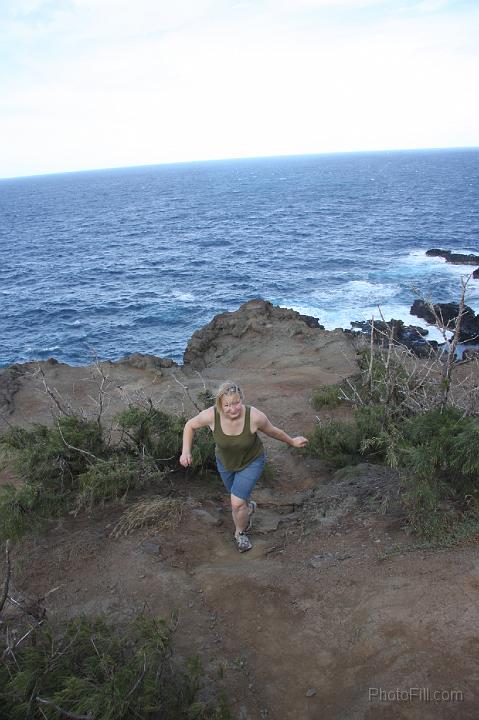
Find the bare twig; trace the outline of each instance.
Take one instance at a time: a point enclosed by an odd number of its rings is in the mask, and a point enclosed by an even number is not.
[[[101,424],[102,416],[105,406],[105,400],[107,397],[107,390],[109,382],[109,376],[105,374],[105,373],[95,350],[91,350],[94,362],[93,365],[95,370],[99,376],[98,387],[98,398],[91,398],[94,403],[98,406],[98,411],[96,421],[99,426]]]
[[[104,460],[96,456],[92,453],[88,451],[74,446],[68,443],[65,438],[62,432],[59,422],[57,422],[57,428],[59,432],[61,438],[65,446],[69,449],[80,453],[92,459],[96,462],[104,462]]]
[[[15,660],[15,657],[13,651],[35,630],[42,625],[46,620],[42,619],[28,630],[25,634],[12,645],[8,641],[6,649],[2,652],[2,659],[6,657],[10,653]]]
[[[455,357],[456,348],[459,342],[462,320],[465,313],[465,296],[467,285],[473,275],[469,275],[465,281],[462,277],[461,280],[461,293],[459,303],[458,315],[455,320],[454,333],[449,347],[449,351],[444,370],[443,379],[443,395],[441,405],[441,409],[442,411],[447,403],[451,384],[451,378]]]
[[[35,374],[40,376],[43,384],[44,391],[47,395],[53,402],[57,408],[61,415],[65,415],[70,416],[74,415],[72,408],[63,401],[63,399],[56,389],[52,389],[48,384],[46,378],[43,368],[38,364]]]
[[[368,374],[368,379],[370,396],[372,396],[373,390],[373,373],[374,351],[374,314],[371,320],[371,329],[370,352],[370,358]]]
[[[131,696],[137,689],[143,680],[145,676],[147,668],[146,655],[144,655],[144,662],[142,670],[139,676],[134,684],[127,694],[124,700],[128,700]]]
[[[5,602],[8,596],[9,585],[11,572],[11,566],[9,553],[10,549],[10,541],[11,540],[7,539],[5,549],[5,574],[3,590],[2,595],[0,599],[0,613],[2,612]]]
[[[206,391],[207,389],[205,381],[203,377],[199,371],[197,370],[195,370],[195,372],[199,377],[203,384],[203,390]]]
[[[61,714],[62,716],[71,720],[93,720],[93,715],[89,713],[88,715],[78,715],[70,712],[60,707],[51,701],[44,699],[39,696],[36,696],[35,700],[39,703],[44,704],[53,708],[57,712]]]
[[[353,393],[353,396],[356,396],[357,400],[358,400],[359,404],[364,404],[363,400],[354,386],[348,378],[346,378],[346,381]]]
[[[174,373],[172,373],[172,376],[177,383],[178,384],[182,387],[185,393],[190,401],[194,406],[197,410],[199,412],[201,412],[201,409],[194,399],[192,397],[187,386],[180,382],[176,377]]]

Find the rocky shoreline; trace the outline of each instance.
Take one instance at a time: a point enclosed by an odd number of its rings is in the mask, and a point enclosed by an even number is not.
[[[419,356],[425,356],[433,349],[437,349],[441,344],[434,340],[427,339],[428,329],[414,325],[406,325],[403,321],[392,318],[388,321],[374,321],[374,329],[378,342],[388,343],[391,339],[395,342],[405,346]],[[423,299],[416,299],[411,307],[410,311],[411,315],[423,319],[429,324],[449,332],[454,331],[458,317],[461,311],[458,303],[439,303],[432,305]],[[469,306],[465,305],[463,309],[459,334],[459,342],[465,345],[470,344],[471,346],[479,343],[479,313],[475,314]],[[366,321],[353,321],[351,325],[353,330],[346,332],[360,332],[370,336],[373,329],[373,323],[370,319]]]
[[[275,306],[264,299],[253,299],[242,304],[237,310],[218,314],[208,324],[194,332],[187,344],[183,357],[183,366],[171,359],[137,352],[114,361],[106,361],[113,365],[123,366],[145,371],[153,371],[160,376],[166,369],[182,368],[198,371],[212,365],[232,363],[245,354],[245,341],[259,344],[264,354],[267,342],[271,344],[271,351],[278,353],[278,364],[285,357],[291,358],[292,353],[280,348],[281,343],[274,339],[278,334],[300,342],[303,348],[312,342],[317,333],[335,336],[340,332],[345,338],[362,334],[370,337],[374,331],[374,341],[385,345],[391,340],[406,347],[419,357],[427,357],[445,343],[427,338],[429,329],[393,318],[387,320],[352,320],[349,328],[325,329],[318,318],[300,313],[291,309]],[[415,300],[410,309],[410,314],[424,320],[433,327],[440,325],[448,332],[454,329],[460,309],[459,303],[437,303],[433,305],[421,298]],[[17,384],[17,378],[26,368],[40,364],[61,365],[54,357],[47,360],[13,364],[0,370],[0,408],[8,412]],[[459,343],[472,346],[464,350],[462,358],[478,356],[479,339],[479,315],[470,306],[464,305],[459,337]],[[447,263],[470,265],[479,264],[479,255],[458,253],[445,249],[433,248],[426,251],[427,257],[442,257]],[[479,266],[471,275],[479,280]],[[300,349],[296,347],[292,354]]]
[[[459,253],[454,253],[453,251],[434,248],[425,252],[428,257],[441,257],[445,259],[446,263],[449,263],[457,265],[479,265],[479,255]],[[479,267],[472,272],[472,277],[475,279],[479,279]]]
[[[436,350],[441,344],[434,340],[425,339],[429,331],[425,328],[414,325],[406,325],[403,321],[392,318],[388,321],[383,320],[374,322],[374,330],[377,336],[376,340],[383,343],[391,340],[407,347],[419,356],[427,356],[432,350]],[[439,303],[432,305],[420,297],[414,301],[410,309],[410,314],[424,320],[430,325],[449,332],[454,331],[460,311],[459,303]],[[464,305],[460,325],[459,340],[460,344],[479,344],[479,313],[475,313],[471,307]],[[479,265],[479,255],[458,253],[448,250],[433,248],[426,251],[426,257],[441,257],[448,263],[459,265]],[[351,321],[352,329],[345,332],[360,332],[370,336],[373,329],[373,323],[370,319],[365,321]],[[472,279],[479,279],[479,267],[472,272]],[[466,354],[477,354],[477,350],[465,349]]]

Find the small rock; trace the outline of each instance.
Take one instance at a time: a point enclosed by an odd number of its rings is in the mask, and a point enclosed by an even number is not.
[[[285,516],[281,515],[281,514],[269,509],[262,509],[256,513],[254,517],[254,530],[256,533],[265,534],[276,531]]]
[[[314,556],[309,560],[309,565],[315,568],[319,568],[325,566],[325,565],[330,566],[352,557],[349,553],[334,553],[324,552],[326,553],[321,553]]]
[[[309,688],[306,693],[306,697],[312,697],[316,695],[317,693],[316,689],[314,688]]]
[[[324,516],[319,518],[319,524],[323,527],[333,527],[333,526],[338,524],[338,518],[333,516]]]
[[[334,560],[334,555],[331,553],[322,553],[314,556],[310,559],[309,563],[311,567],[318,568],[323,567],[325,563],[330,562]]]
[[[160,542],[156,539],[149,539],[142,542],[140,547],[142,551],[148,554],[153,555],[158,555],[160,552]]]

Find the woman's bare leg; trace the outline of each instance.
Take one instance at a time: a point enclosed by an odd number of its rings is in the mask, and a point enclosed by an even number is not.
[[[244,531],[248,523],[249,515],[249,509],[247,501],[241,498],[231,495],[231,504],[233,521],[235,526],[235,536]]]

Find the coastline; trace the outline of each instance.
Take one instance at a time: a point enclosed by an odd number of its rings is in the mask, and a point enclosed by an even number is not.
[[[131,337],[135,337],[136,342],[129,341],[119,330],[123,325],[125,308],[110,311],[101,327],[102,334],[96,343],[94,338],[94,315],[103,316],[105,309],[101,303],[96,307],[90,306],[83,317],[80,309],[74,309],[73,304],[65,308],[60,299],[52,299],[51,304],[59,308],[51,317],[59,319],[51,335],[42,339],[39,333],[46,332],[48,325],[29,326],[22,334],[27,340],[24,347],[0,359],[0,369],[17,363],[38,362],[54,357],[60,362],[80,367],[90,364],[96,355],[115,362],[138,352],[159,357],[170,357],[180,364],[190,336],[206,324],[218,313],[235,311],[239,306],[249,300],[248,296],[239,297],[237,303],[217,306],[214,302],[203,303],[194,293],[176,290],[173,294],[173,302],[182,304],[189,313],[195,306],[195,313],[201,315],[202,321],[184,324],[180,311],[167,310],[168,323],[160,312],[149,310],[148,300],[144,306],[132,298],[126,309],[131,308],[134,313],[128,326]],[[460,293],[461,279],[471,273],[475,265],[450,264],[441,256],[427,253],[448,253],[452,251],[423,249],[410,252],[394,261],[394,282],[387,273],[366,275],[360,280],[346,273],[336,280],[332,278],[330,284],[321,291],[313,291],[307,299],[287,295],[263,298],[276,306],[289,308],[302,314],[317,318],[320,324],[330,331],[337,329],[350,332],[354,323],[360,321],[398,320],[427,330],[426,340],[441,343],[445,341],[435,326],[410,313],[414,300],[419,297],[436,302],[457,302]],[[400,276],[409,277],[411,266],[424,277],[424,286],[421,291],[412,289],[406,294],[397,283]],[[479,281],[474,278],[469,284],[465,302],[479,315]],[[432,276],[441,284],[442,292],[429,293],[426,287]],[[6,315],[7,328],[14,323]],[[465,252],[454,254],[463,259]],[[37,342],[31,340],[36,334]],[[90,337],[90,325],[93,333]]]
[[[348,335],[361,335],[360,324],[366,325],[373,318],[376,324],[384,322],[388,324],[396,322],[403,323],[405,329],[412,328],[418,328],[424,331],[423,341],[438,346],[445,344],[443,335],[437,327],[424,319],[408,312],[396,312],[392,314],[387,312],[388,305],[371,308],[371,313],[357,314],[349,323],[349,327],[342,327],[326,321],[321,317],[310,313],[314,308],[296,305],[284,306],[275,304],[261,298],[260,302],[266,303],[279,310],[296,313],[300,316],[311,319],[313,325],[329,333],[339,332]],[[0,364],[0,372],[14,366],[48,362],[52,362],[73,367],[90,367],[98,359],[102,362],[121,365],[133,358],[132,362],[154,366],[158,368],[165,367],[165,362],[178,367],[183,367],[183,358],[188,349],[188,345],[194,335],[200,332],[218,317],[236,312],[249,303],[257,301],[250,298],[236,308],[215,314],[210,321],[193,331],[185,346],[181,356],[171,357],[166,355],[144,352],[140,348],[113,358],[101,357],[94,351],[90,351],[91,361],[77,363],[64,361],[56,357],[53,349],[43,352],[41,357],[34,357]],[[472,349],[479,347],[479,343],[462,343],[457,347],[464,349],[468,347]],[[476,316],[479,320],[479,311]]]

